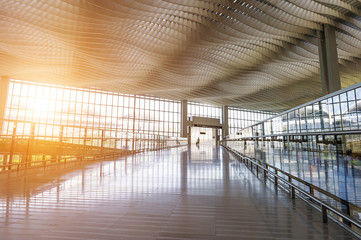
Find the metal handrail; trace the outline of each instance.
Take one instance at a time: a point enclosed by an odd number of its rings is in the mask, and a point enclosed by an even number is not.
[[[262,165],[267,167],[265,168],[270,168],[274,169],[275,172],[277,172],[281,173],[294,180],[310,188],[310,192],[312,192],[315,190],[320,193],[342,204],[346,204],[353,208],[351,209],[356,209],[361,211],[361,207],[358,206],[329,192],[304,180],[292,175],[285,171],[267,163],[265,163]],[[253,160],[253,162],[257,163],[257,160],[254,158],[252,158],[245,156],[241,153],[235,150],[228,147],[224,146],[225,147],[233,152]]]
[[[354,209],[356,209],[361,210],[361,207],[349,202],[348,201],[337,196],[327,191],[304,180],[290,174],[274,166],[267,163],[264,164],[264,165],[275,170],[276,171],[281,173],[292,179],[296,180],[296,181],[301,183],[310,188],[310,192],[312,192],[315,190],[338,202],[342,204],[347,204],[353,208]]]
[[[80,156],[74,156],[72,157],[67,157],[51,159],[46,159],[28,162],[26,162],[7,164],[1,165],[0,168],[8,168],[8,170],[6,170],[0,171],[0,174],[6,172],[13,170],[20,171],[18,170],[23,169],[21,166],[32,167],[46,167],[47,165],[56,164],[64,164],[70,161],[75,161],[79,159],[79,158],[82,159],[78,161],[82,161],[84,160],[84,156],[78,157]],[[110,157],[114,158],[114,157],[118,156],[122,156],[128,153],[126,152],[115,152],[113,153],[101,154],[89,156],[89,157],[93,159],[86,161],[94,161],[98,159],[106,159]],[[30,165],[35,165],[36,166],[32,166]]]
[[[328,131],[320,132],[322,131],[316,132],[318,131],[308,132],[291,133],[273,134],[264,135],[252,136],[238,137],[236,138],[228,139],[225,141],[239,141],[253,139],[272,138],[287,136],[313,136],[332,135],[344,135],[357,134],[361,134],[361,130],[344,130],[342,131]],[[283,139],[278,139],[281,140]]]
[[[32,135],[34,136],[27,134],[20,135],[6,134],[0,134],[0,139],[10,139],[14,138],[19,139],[27,139],[25,140],[31,139],[35,139],[44,140],[41,138],[45,138],[62,139],[60,138],[67,139],[79,139],[84,140],[84,138],[85,137],[72,137],[64,136],[62,137],[58,136],[40,135]],[[111,140],[115,140],[126,139],[123,137],[108,137],[104,138],[98,137],[87,137],[85,140],[105,140],[103,141]],[[154,141],[154,139],[152,138],[141,137],[138,137],[134,138],[127,138],[130,139],[150,141]],[[176,139],[162,139],[159,141],[165,141],[169,142],[176,141]],[[180,139],[177,141],[181,142],[185,142],[187,140]],[[157,136],[159,135],[154,135]]]
[[[153,151],[170,148],[185,146],[183,143],[178,145],[170,146],[163,146],[155,148],[142,149],[138,150],[121,150],[117,149],[111,153],[106,153],[88,156],[78,156],[66,157],[51,159],[45,159],[33,161],[16,163],[0,165],[0,174],[5,173],[11,171],[17,171],[33,167],[45,167],[50,165],[59,164],[65,164],[70,161],[74,162],[75,161],[83,161],[87,157],[93,158],[86,161],[94,161],[100,159],[104,160],[108,158],[113,158],[117,156],[121,156],[148,151]],[[26,166],[24,168],[20,166]]]
[[[265,172],[264,177],[265,179],[270,175],[274,176],[276,188],[278,184],[278,179],[284,183],[289,186],[292,199],[296,198],[295,197],[295,190],[296,190],[309,198],[314,202],[321,206],[321,210],[323,222],[326,223],[328,215],[327,210],[335,214],[343,219],[348,221],[361,230],[361,223],[357,220],[351,216],[347,215],[330,205],[324,202],[296,185],[292,183],[292,179],[298,180],[302,183],[306,183],[305,186],[312,186],[318,191],[322,192],[326,192],[323,190],[291,175],[268,164],[264,166],[259,164],[255,160],[244,155],[226,146],[222,146],[239,156],[243,160],[247,160],[247,162],[251,162],[251,170],[253,165],[261,169]],[[279,171],[289,177],[289,180],[283,178],[277,175]],[[277,170],[275,173],[269,170],[268,165]],[[334,195],[327,192],[327,195]],[[340,198],[336,197],[335,200],[341,199]],[[257,176],[259,170],[257,168]],[[356,231],[355,234],[359,234]],[[347,201],[345,200],[342,199],[343,201]]]

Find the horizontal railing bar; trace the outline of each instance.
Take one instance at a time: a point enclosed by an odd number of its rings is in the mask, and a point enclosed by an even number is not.
[[[134,153],[144,152],[145,151],[152,150],[152,151],[164,149],[168,148],[184,146],[185,145],[179,144],[181,145],[169,146],[163,147],[165,146],[163,146],[155,148],[151,148],[135,150],[135,151],[131,150],[127,150],[115,149],[119,151],[108,153],[94,155],[82,156],[65,157],[52,159],[43,159],[34,161],[24,162],[14,163],[10,164],[6,164],[0,165],[0,169],[9,168],[6,170],[0,170],[0,174],[14,170],[20,170],[20,165],[21,166],[27,166],[31,167],[31,165],[38,164],[35,166],[43,166],[47,163],[48,164],[54,163],[61,164],[65,163],[68,161],[75,161],[79,159],[80,158],[84,159],[85,158],[93,158],[89,160],[91,161],[96,160],[100,158],[105,159],[103,158],[111,157],[127,155]],[[21,169],[25,169],[26,168],[21,168]]]
[[[116,140],[129,139],[134,140],[132,139],[139,140],[147,140],[154,141],[154,134],[153,138],[135,137],[103,137],[105,138],[97,137],[87,137],[89,136],[83,137],[85,136],[79,137],[58,136],[38,135],[22,135],[14,134],[16,135],[9,134],[11,135],[0,135],[0,138],[5,139],[19,138],[20,139],[28,139],[45,140],[43,139],[36,139],[38,138],[42,138],[69,139],[77,139],[86,140],[86,141],[95,139],[96,140],[101,140],[103,139],[104,141],[109,140]],[[156,140],[165,141],[177,141],[176,139],[161,139],[165,136],[161,136],[162,138]],[[178,141],[187,141],[187,140],[178,139]]]
[[[5,167],[9,167],[23,165],[30,165],[36,163],[40,163],[56,161],[68,160],[75,159],[75,160],[79,159],[79,156],[75,156],[73,157],[65,157],[54,159],[45,159],[28,162],[23,162],[10,164],[0,165],[0,168]],[[117,155],[121,155],[124,153],[118,152],[116,153],[112,153],[93,155],[93,159],[96,158],[100,157]],[[85,157],[83,156],[80,158],[84,158]],[[90,157],[92,156],[85,156],[86,157]]]
[[[117,128],[111,128],[103,126],[105,127],[103,128],[99,127],[87,126],[71,125],[67,124],[54,123],[36,122],[28,120],[24,120],[6,119],[1,119],[0,117],[0,121],[7,122],[12,122],[28,124],[45,125],[53,126],[64,127],[78,128],[92,130],[105,130],[110,131],[117,130]],[[122,118],[125,119],[133,119],[133,117],[129,117],[131,118]],[[124,132],[126,132],[125,130]]]
[[[340,135],[357,134],[361,134],[361,131],[359,130],[344,130],[340,131],[336,131],[312,132],[292,133],[288,133],[276,134],[265,135],[251,136],[243,137],[228,139],[222,140],[225,141],[237,141],[251,139],[260,138],[264,138],[290,136],[308,136],[313,135],[311,136],[318,135]]]

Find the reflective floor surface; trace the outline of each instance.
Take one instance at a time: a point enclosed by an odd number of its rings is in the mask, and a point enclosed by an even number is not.
[[[124,239],[128,240],[167,239],[177,240],[184,239],[224,240],[247,239],[357,239],[331,221],[327,224],[322,223],[321,214],[298,199],[291,201],[288,195],[280,191],[275,191],[271,184],[266,184],[258,179],[243,165],[238,163],[231,154],[221,147],[203,144],[199,146],[182,147],[154,152],[148,152],[111,161],[97,163],[63,169],[40,170],[27,173],[24,177],[14,174],[0,176],[2,184],[0,190],[0,239],[50,239]]]

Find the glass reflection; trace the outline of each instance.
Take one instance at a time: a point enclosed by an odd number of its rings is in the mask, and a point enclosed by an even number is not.
[[[340,197],[350,202],[360,206],[361,192],[361,159],[351,151],[350,161],[345,162],[347,155],[342,154],[342,148],[353,149],[360,148],[360,143],[361,135],[347,135],[340,137],[328,136],[323,141],[319,142],[316,136],[307,136],[296,137],[283,141],[260,140],[256,141],[245,140],[243,141],[228,141],[226,145],[245,155],[258,160],[262,162],[270,164]]]
[[[179,194],[183,193],[192,194],[213,194],[217,186],[210,188],[209,184],[213,181],[216,185],[216,180],[229,179],[238,179],[237,172],[230,169],[234,167],[234,161],[229,161],[227,153],[213,145],[201,143],[198,149],[196,146],[182,147],[154,152],[147,152],[125,157],[111,161],[103,161],[96,163],[75,165],[66,169],[56,166],[45,171],[37,169],[36,174],[22,175],[10,177],[6,176],[0,189],[0,216],[6,225],[16,222],[22,224],[27,220],[22,217],[24,213],[29,218],[51,217],[53,212],[60,215],[75,216],[79,212],[94,207],[99,207],[99,204],[115,200],[124,201],[132,206],[132,196],[155,193]],[[219,195],[224,189],[219,188]],[[207,186],[202,190],[202,185]]]
[[[230,139],[236,138],[240,135],[244,137],[250,137],[266,135],[279,134],[299,133],[318,132],[341,131],[357,130],[361,129],[361,84],[357,84],[343,91],[346,91],[343,93],[336,93],[311,102],[302,106],[288,111],[271,118],[264,122],[262,121],[249,127],[244,128],[229,136]],[[264,128],[262,131],[259,131],[260,126]]]

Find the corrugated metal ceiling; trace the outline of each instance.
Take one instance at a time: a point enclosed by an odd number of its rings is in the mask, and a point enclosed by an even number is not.
[[[320,0],[267,0],[230,1],[158,0],[44,0],[30,1],[0,0],[0,74],[19,79],[82,87],[94,87],[117,92],[137,94],[148,94],[171,99],[182,99],[220,105],[240,106],[244,108],[279,111],[287,109],[321,96],[321,89],[316,31],[322,29],[322,24],[329,24],[336,27],[339,61],[343,88],[361,81],[361,36],[360,1]]]

